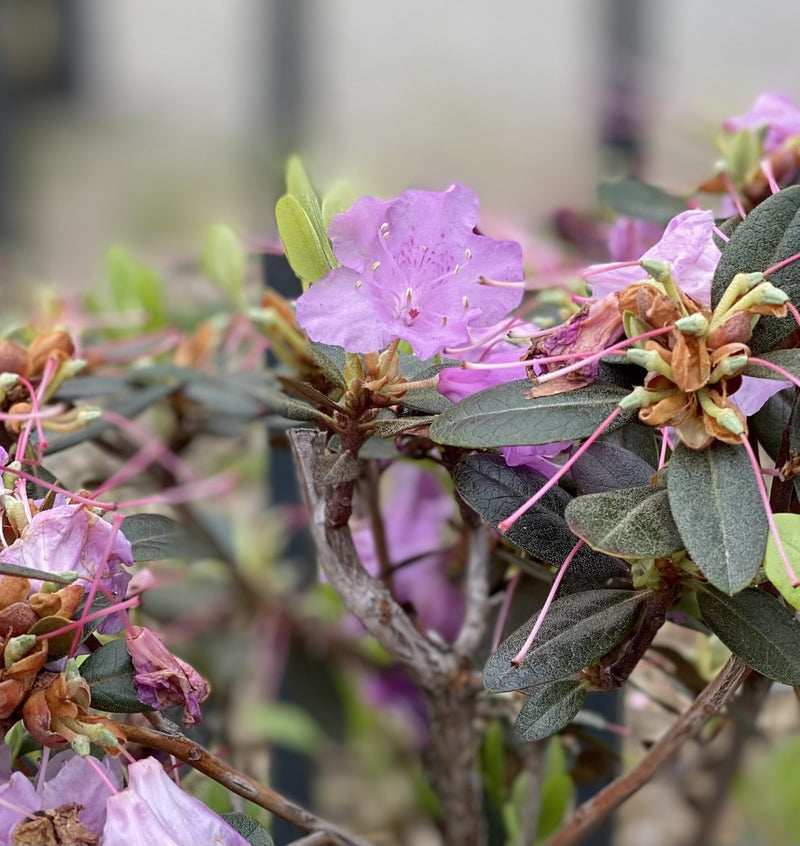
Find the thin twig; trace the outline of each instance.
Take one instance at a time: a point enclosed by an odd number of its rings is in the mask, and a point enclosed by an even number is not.
[[[166,732],[135,725],[117,723],[128,741],[166,752],[221,784],[234,793],[256,804],[307,832],[326,832],[329,836],[329,842],[338,846],[372,846],[368,842],[317,816],[255,780],[235,769],[180,733]]]
[[[713,681],[708,684],[682,716],[675,722],[671,728],[649,751],[637,765],[597,793],[594,797],[578,807],[569,821],[548,840],[546,846],[570,846],[579,842],[591,830],[598,825],[624,801],[645,784],[659,768],[679,750],[685,741],[696,735],[714,714],[719,711],[752,670],[733,655]]]

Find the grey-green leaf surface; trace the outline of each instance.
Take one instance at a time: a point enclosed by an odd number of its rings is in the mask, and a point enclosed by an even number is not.
[[[800,243],[800,186],[790,186],[767,199],[752,210],[736,229],[722,252],[712,282],[712,306],[716,306],[730,282],[737,273],[763,272],[775,264],[795,254]],[[761,316],[747,345],[755,356],[775,347],[796,328],[792,319]],[[786,292],[796,306],[800,306],[800,262],[793,262],[770,274],[769,281]]]
[[[647,485],[655,473],[654,468],[644,459],[634,452],[618,444],[601,441],[593,442],[572,466],[571,473],[580,491],[585,494],[595,493],[629,487]],[[630,431],[636,427],[630,426],[624,431]]]
[[[571,722],[583,705],[587,694],[587,683],[574,680],[562,680],[536,688],[519,713],[515,725],[515,732],[526,741],[535,741],[543,739],[559,731]]]
[[[777,350],[765,353],[758,357],[773,364],[787,371],[796,377],[800,379],[800,349],[787,349],[783,350]],[[765,378],[782,381],[786,381],[786,377],[773,369],[762,364],[749,362],[745,368],[744,375],[760,378]],[[736,400],[735,393],[731,399]]]
[[[650,593],[643,591],[633,591],[610,589],[584,591],[559,598],[553,602],[535,640],[520,664],[516,666],[510,662],[520,651],[538,618],[538,613],[505,640],[488,660],[483,673],[484,685],[490,690],[498,692],[522,689],[564,679],[605,654],[618,644],[633,627],[642,603]]]
[[[494,454],[476,454],[468,457],[458,464],[454,472],[454,480],[458,494],[477,514],[494,528],[537,492],[548,481],[543,475],[527,467],[508,467],[502,457]],[[569,530],[564,518],[564,509],[572,497],[557,485],[549,491],[508,530],[506,536],[510,541],[536,558],[559,567],[579,539]],[[624,575],[624,565],[582,546],[570,565],[570,569],[598,575],[597,582],[611,575]]]
[[[440,443],[472,448],[535,445],[586,438],[595,432],[600,424],[611,414],[628,391],[621,388],[595,384],[552,396],[528,398],[525,394],[532,388],[529,380],[518,380],[486,389],[468,397],[444,411],[431,427],[431,438]],[[629,411],[617,416],[609,430],[623,425],[632,419],[634,412]]]
[[[719,589],[730,594],[740,591],[751,582],[763,560],[766,546],[768,523],[753,470],[744,447],[716,442],[702,450],[691,450],[680,442],[670,459],[667,477],[667,486],[671,511],[688,553],[706,578]]]
[[[800,685],[800,622],[777,598],[759,589],[752,588],[744,590],[734,596],[728,596],[711,588],[698,591],[698,604],[703,618],[709,627],[730,650],[754,669],[767,677],[791,686]]]
[[[569,528],[596,550],[627,559],[640,559],[666,557],[684,548],[682,537],[672,517],[666,489],[649,486],[608,491],[577,497],[570,502],[565,511],[565,517]]]

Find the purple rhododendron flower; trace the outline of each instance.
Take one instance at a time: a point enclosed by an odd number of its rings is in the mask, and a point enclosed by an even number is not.
[[[44,810],[54,810],[68,803],[77,802],[83,806],[77,815],[80,822],[98,837],[101,833],[106,820],[106,802],[113,792],[110,786],[87,760],[70,751],[54,756],[47,768],[45,779],[37,779],[36,786],[20,772],[14,772],[6,782],[0,786],[0,844],[11,844],[13,828],[28,817],[24,813],[32,814]],[[95,761],[95,765],[101,769],[113,787],[122,787],[118,763],[107,758],[101,761]]]
[[[446,573],[447,555],[441,551],[454,510],[454,502],[433,473],[412,464],[397,462],[383,473],[382,484],[387,494],[382,501],[388,557],[393,565],[410,562],[392,572],[391,581],[393,593],[398,602],[412,604],[421,629],[435,631],[451,642],[458,633],[463,617],[463,597]],[[374,576],[378,575],[379,565],[373,532],[367,526],[354,528],[353,539],[364,567]]]
[[[95,577],[98,567],[102,567],[100,584],[121,599],[125,596],[131,576],[126,568],[133,564],[131,545],[121,532],[117,531],[107,556],[112,525],[80,504],[65,504],[41,511],[34,515],[18,539],[8,547],[0,550],[0,562],[33,568],[53,573],[71,570],[90,580]],[[124,625],[116,615],[111,615],[98,626],[99,633],[115,633]],[[31,579],[31,587],[34,592],[41,587],[42,581]]]
[[[220,817],[201,802],[182,791],[167,775],[158,761],[152,757],[131,763],[128,769],[129,787],[108,799],[106,804],[107,816],[103,831],[102,846],[191,846],[198,844],[205,846],[248,846],[248,842]]]
[[[758,96],[751,109],[745,114],[729,118],[722,124],[725,129],[733,132],[745,129],[755,129],[766,127],[767,131],[764,143],[764,153],[770,153],[780,148],[787,139],[800,134],[800,111],[792,100],[784,96],[773,93],[765,93]]]
[[[504,281],[522,281],[522,249],[516,242],[496,240],[473,232],[478,220],[478,195],[457,183],[444,192],[409,190],[389,202],[372,197],[359,198],[348,211],[334,218],[328,230],[339,266],[314,283],[297,301],[297,321],[314,341],[340,345],[350,352],[366,353],[382,349],[398,338],[409,342],[418,358],[425,359],[468,339],[468,327],[495,324],[521,301],[522,290],[511,288],[494,288],[479,284],[482,277]]]
[[[657,243],[664,233],[664,227],[660,224],[621,215],[616,220],[609,230],[607,238],[610,258],[616,262],[636,260]]]
[[[735,404],[746,417],[756,413],[767,401],[771,397],[783,389],[791,386],[791,382],[756,377],[742,376],[741,387],[730,397]]]
[[[190,725],[201,719],[199,704],[207,698],[210,691],[207,683],[194,668],[170,652],[156,633],[146,628],[131,626],[125,632],[126,645],[136,672],[133,680],[138,700],[158,711],[180,704],[184,709],[184,723]]]
[[[641,258],[668,262],[678,286],[687,294],[699,302],[708,304],[710,300],[711,281],[721,254],[713,239],[714,218],[712,211],[689,210],[682,212],[670,221],[658,243],[644,253]],[[587,282],[591,285],[593,297],[600,299],[627,286],[645,280],[647,276],[642,269],[637,267],[615,268],[613,264],[591,265],[585,272]]]

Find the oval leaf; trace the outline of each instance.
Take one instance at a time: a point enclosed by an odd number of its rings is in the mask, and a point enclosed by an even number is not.
[[[543,739],[559,731],[571,722],[583,705],[587,694],[587,686],[585,682],[566,680],[540,686],[534,691],[519,713],[515,725],[515,731],[523,740],[534,741]]]
[[[800,685],[800,624],[793,614],[776,598],[759,589],[747,589],[734,596],[728,596],[710,587],[698,592],[698,603],[702,617],[709,627],[729,649],[751,667],[767,677],[791,686]]]
[[[596,550],[627,559],[659,558],[668,556],[684,548],[684,543],[671,514],[666,489],[642,486],[581,496],[572,500],[566,508],[565,517],[569,528]]]
[[[667,486],[671,511],[688,553],[706,578],[719,589],[731,594],[743,589],[751,582],[763,560],[768,527],[766,515],[752,467],[744,447],[716,442],[704,450],[694,451],[680,443],[670,459],[667,476]]]
[[[326,260],[330,267],[335,266],[335,261],[327,235],[327,227],[319,200],[309,179],[301,160],[298,156],[293,156],[288,160],[286,177],[287,187],[287,193],[295,198],[309,220],[320,243]]]
[[[618,213],[629,217],[652,222],[666,224],[675,216],[686,209],[687,205],[685,199],[668,193],[661,188],[644,182],[632,176],[615,183],[602,183],[598,190],[600,200],[606,203]]]
[[[287,258],[293,270],[306,288],[313,282],[325,275],[331,267],[327,259],[322,245],[307,215],[295,197],[288,194],[283,196],[277,201],[275,213],[278,232],[285,249]]]
[[[487,389],[467,397],[445,410],[431,427],[430,434],[432,439],[440,443],[473,448],[536,445],[586,438],[595,432],[599,425],[611,414],[628,391],[622,388],[594,384],[582,388],[552,396],[528,398],[524,395],[532,387],[529,380],[518,380]],[[635,412],[631,411],[621,414],[609,429],[618,428],[631,420]]]
[[[628,487],[648,485],[655,472],[654,468],[641,456],[620,445],[603,441],[595,441],[573,465],[571,473],[581,493],[588,494]],[[635,426],[626,427],[626,432],[636,430]]]
[[[91,704],[93,708],[114,713],[140,713],[154,710],[138,700],[133,680],[136,671],[132,662],[124,639],[119,638],[108,642],[92,653],[80,666],[80,674],[88,683],[91,693]]]
[[[800,609],[800,587],[793,587],[774,538],[771,532],[768,536],[764,562],[764,567],[767,578],[779,591],[789,604],[796,608]],[[800,515],[791,513],[779,513],[774,515],[774,522],[784,550],[794,573],[800,576]]]
[[[568,595],[555,600],[549,610],[536,639],[519,666],[512,665],[511,660],[522,648],[538,617],[538,613],[503,642],[495,653],[489,657],[482,676],[487,689],[497,692],[522,689],[564,679],[572,673],[585,667],[593,660],[604,655],[621,641],[633,627],[643,600],[650,594],[647,590],[638,592],[612,589],[597,589]]]
[[[484,520],[494,528],[537,492],[548,481],[543,475],[527,467],[509,468],[501,456],[490,454],[475,454],[460,462],[453,473],[456,489],[464,501]],[[564,509],[572,497],[559,486],[549,491],[511,527],[505,535],[511,542],[540,560],[559,567],[578,541],[564,520]],[[598,582],[615,575],[625,575],[626,569],[621,563],[581,546],[571,565],[571,569],[593,574]]]
[[[736,273],[764,271],[773,265],[795,254],[800,240],[800,186],[791,186],[768,198],[751,211],[733,233],[723,251],[712,281],[712,306],[716,306]],[[774,347],[795,329],[794,322],[790,319],[761,316],[748,343],[753,354],[757,355]],[[800,305],[800,262],[793,262],[771,274],[769,278],[772,284],[784,290],[796,306]]]

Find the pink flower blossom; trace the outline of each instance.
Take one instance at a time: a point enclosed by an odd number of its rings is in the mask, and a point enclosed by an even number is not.
[[[758,96],[750,110],[745,114],[728,118],[723,124],[724,129],[734,132],[744,129],[758,129],[766,126],[767,131],[764,143],[764,152],[768,154],[780,148],[788,138],[800,135],[800,111],[792,100],[784,96],[773,93],[765,93]]]
[[[511,288],[493,288],[479,284],[482,277],[503,281],[519,281],[523,278],[521,246],[513,242],[497,240],[474,233],[478,220],[478,198],[474,192],[456,183],[442,193],[409,190],[390,202],[367,196],[357,200],[349,210],[333,219],[329,231],[335,255],[341,264],[311,286],[297,301],[297,320],[313,340],[343,346],[347,351],[364,353],[380,350],[396,339],[408,341],[419,358],[428,359],[448,346],[467,341],[469,327],[496,323],[521,301],[522,290]]]
[[[221,818],[201,802],[182,791],[166,774],[157,759],[147,758],[131,764],[128,769],[129,787],[108,799],[106,805],[107,814],[101,846],[188,846],[193,843],[208,846],[248,846],[248,842]]]
[[[660,240],[643,254],[641,258],[668,262],[678,286],[687,294],[699,302],[706,304],[710,302],[711,281],[721,254],[713,239],[714,218],[712,211],[688,210],[679,214],[669,222]],[[647,274],[639,267],[618,268],[611,264],[597,264],[586,269],[585,276],[595,298],[600,299],[629,285],[647,279]]]
[[[610,257],[614,261],[618,262],[636,260],[657,243],[664,233],[664,225],[620,215],[609,230],[607,237]]]
[[[209,696],[209,686],[196,670],[169,651],[156,633],[146,628],[131,626],[125,632],[126,645],[136,671],[133,681],[139,701],[159,711],[179,704],[184,707],[184,723],[190,725],[201,719],[199,704]]]

